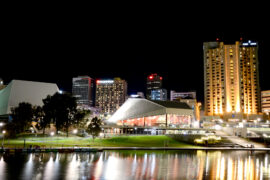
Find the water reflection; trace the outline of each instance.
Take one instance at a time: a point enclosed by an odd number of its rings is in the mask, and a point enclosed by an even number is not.
[[[99,153],[73,153],[67,154],[63,153],[25,154],[0,154],[0,179],[73,179],[133,179],[221,179],[244,179],[248,180],[259,179],[270,179],[270,172],[269,155],[265,152],[229,151],[139,151],[106,151]]]

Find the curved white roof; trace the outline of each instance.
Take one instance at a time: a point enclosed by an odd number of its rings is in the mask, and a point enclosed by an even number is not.
[[[193,116],[193,110],[185,103],[178,102],[158,101],[151,101],[146,99],[136,98],[129,98],[108,120],[108,122],[115,123],[120,120],[124,120],[143,117],[151,116],[168,114],[187,115]]]
[[[23,102],[27,102],[33,105],[37,105],[42,106],[43,104],[42,99],[46,98],[48,95],[52,95],[59,91],[57,84],[51,83],[36,82],[30,81],[16,80],[12,80],[8,85],[8,86],[1,90],[0,91],[0,115],[3,115],[8,114],[11,112],[11,108],[14,107],[18,106],[19,103]]]

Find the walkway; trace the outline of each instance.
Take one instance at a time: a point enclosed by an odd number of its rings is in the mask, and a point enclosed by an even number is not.
[[[221,131],[216,131],[216,135],[218,135],[229,140],[233,143],[237,144],[244,147],[247,147],[247,145],[254,145],[254,148],[267,148],[267,146],[262,143],[258,143],[256,142],[250,141],[247,139],[236,136],[227,135],[225,132]]]

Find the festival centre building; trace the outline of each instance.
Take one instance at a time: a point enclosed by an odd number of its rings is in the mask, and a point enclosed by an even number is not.
[[[108,120],[109,123],[117,124],[118,127],[122,126],[123,127],[132,127],[145,128],[154,127],[158,129],[171,128],[169,127],[176,128],[186,128],[190,127],[192,122],[194,118],[193,111],[186,103],[169,101],[155,101],[139,98],[129,98]]]
[[[52,95],[59,91],[57,84],[51,83],[38,82],[19,80],[12,80],[4,89],[0,90],[0,119],[4,119],[8,117],[8,113],[9,115],[11,113],[11,109],[18,106],[20,102],[26,102],[31,104],[34,106],[42,106],[43,104],[42,98],[43,99],[45,99],[48,95]]]

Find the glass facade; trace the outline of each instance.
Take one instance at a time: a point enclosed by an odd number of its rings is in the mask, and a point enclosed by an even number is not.
[[[93,96],[93,79],[87,76],[78,76],[80,77],[73,78],[72,83],[72,93],[75,98],[76,96],[77,102],[77,104],[83,106],[83,105],[88,106],[93,106],[93,101],[94,103]]]

